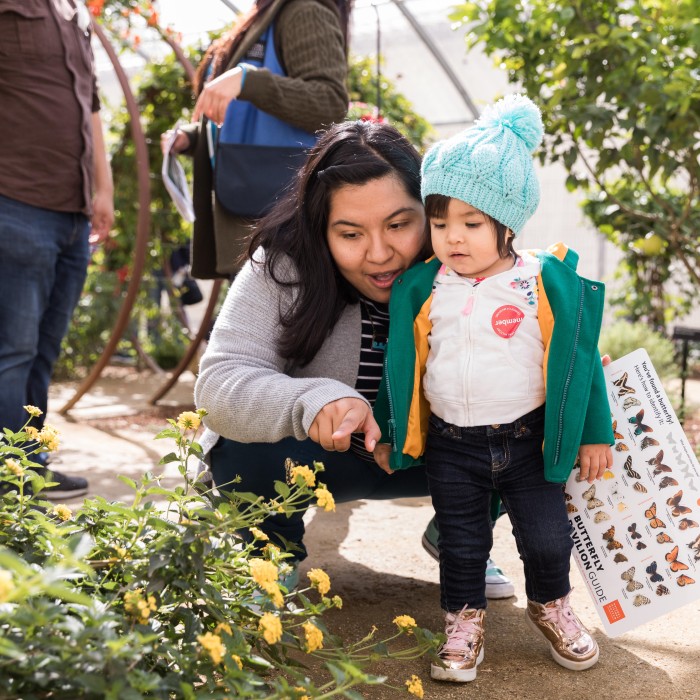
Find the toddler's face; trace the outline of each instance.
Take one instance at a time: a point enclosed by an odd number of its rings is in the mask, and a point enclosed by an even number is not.
[[[430,217],[430,226],[433,249],[439,260],[459,275],[471,278],[489,277],[511,268],[514,262],[511,256],[501,258],[498,251],[496,230],[494,224],[483,212],[460,200],[454,198],[450,200],[446,214],[442,217]]]

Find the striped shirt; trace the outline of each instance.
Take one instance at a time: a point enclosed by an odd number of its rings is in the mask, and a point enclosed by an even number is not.
[[[376,400],[383,372],[384,352],[388,335],[389,323],[388,305],[367,299],[363,297],[360,301],[362,327],[360,361],[355,389],[373,406]],[[364,444],[365,437],[363,433],[354,433],[351,437],[351,450],[360,457],[374,463],[374,456],[366,450]]]

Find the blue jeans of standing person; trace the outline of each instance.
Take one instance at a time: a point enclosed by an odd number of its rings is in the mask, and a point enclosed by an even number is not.
[[[0,195],[0,426],[16,431],[27,421],[28,415],[22,407],[27,404],[37,406],[46,414],[49,384],[54,364],[57,358],[85,280],[89,255],[89,221],[84,214],[56,212],[28,205]],[[41,428],[43,416],[34,425]]]
[[[470,608],[481,609],[486,607],[484,575],[493,540],[490,513],[492,491],[497,491],[510,518],[518,550],[524,565],[527,598],[538,603],[546,603],[566,595],[570,591],[569,572],[572,543],[570,526],[561,485],[545,481],[542,448],[544,436],[544,405],[509,424],[469,427],[460,427],[447,423],[436,416],[430,418],[426,452],[426,471],[439,530],[441,606],[447,612],[460,611],[466,604]]]
[[[416,467],[389,475],[372,462],[366,461],[350,450],[343,452],[329,452],[311,440],[298,441],[290,437],[276,443],[240,443],[221,437],[209,455],[211,469],[215,483],[226,489],[250,492],[269,500],[278,496],[274,488],[274,480],[286,482],[285,459],[289,458],[300,464],[311,466],[314,461],[322,462],[326,470],[317,476],[318,481],[326,485],[337,503],[366,499],[389,499],[428,496],[428,488],[424,467]],[[307,556],[303,543],[304,528],[303,513],[295,513],[289,517],[283,514],[269,517],[260,527],[277,545],[286,541],[292,544],[295,559],[302,560]],[[241,477],[240,483],[226,485],[237,476]]]

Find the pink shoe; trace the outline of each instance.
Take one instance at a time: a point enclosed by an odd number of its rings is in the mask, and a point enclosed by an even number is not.
[[[483,635],[484,610],[469,609],[465,607],[459,613],[447,613],[445,618],[446,622],[445,631],[447,640],[437,652],[442,664],[435,662],[431,664],[431,677],[436,680],[459,682],[466,682],[473,681],[476,677],[478,664],[482,662],[484,656]]]
[[[566,596],[542,605],[529,600],[527,604],[527,618],[530,626],[544,636],[550,646],[551,655],[558,664],[570,670],[579,671],[590,668],[598,661],[599,655],[598,644],[572,610],[569,602],[570,592]]]

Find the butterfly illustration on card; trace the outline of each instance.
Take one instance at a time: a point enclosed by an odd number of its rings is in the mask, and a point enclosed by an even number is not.
[[[681,504],[680,501],[683,495],[683,491],[681,488],[674,496],[666,500],[667,505],[672,507],[671,513],[673,517],[678,517],[692,512],[692,509],[688,507]]]
[[[687,585],[691,585],[695,583],[694,579],[684,574],[679,576],[676,580],[677,585],[682,587]]]
[[[596,491],[595,484],[590,486],[590,488],[583,492],[582,496],[586,502],[587,508],[590,510],[603,506],[604,504],[601,500],[595,497]]]
[[[608,480],[614,478],[614,474],[608,467],[604,472],[602,477],[604,480]]]
[[[647,464],[654,466],[654,470],[653,474],[656,476],[663,472],[671,472],[672,468],[662,463],[664,456],[664,451],[660,450],[654,458],[647,460]]]
[[[643,584],[639,582],[634,580],[635,567],[633,566],[621,574],[621,579],[627,582],[626,586],[626,590],[630,592],[643,588]]]
[[[643,423],[644,415],[644,409],[642,409],[634,416],[628,418],[628,422],[635,425],[634,434],[636,435],[640,435],[644,432],[653,432],[653,428],[649,425]]]
[[[618,481],[616,481],[611,484],[610,489],[610,494],[611,498],[617,502],[619,502],[622,500],[622,496],[620,492],[620,485]]]
[[[639,492],[642,493],[646,493],[649,491],[648,490],[641,482],[637,481],[638,482],[635,482],[633,486],[634,490]]]
[[[673,541],[671,537],[665,532],[662,532],[658,534],[657,533],[656,540],[659,544],[668,543],[673,543]]]
[[[688,570],[688,566],[683,562],[678,560],[679,548],[677,544],[672,550],[665,555],[665,558],[669,565],[672,572],[675,572]]]
[[[603,533],[603,539],[607,541],[606,548],[611,551],[616,549],[620,549],[624,546],[620,542],[614,539],[615,533],[615,526],[611,526],[610,528]]]
[[[695,521],[688,518],[682,518],[678,523],[678,527],[682,530],[693,528],[697,528],[699,523]]]
[[[606,521],[611,519],[611,516],[603,510],[599,510],[595,515],[593,519],[595,523],[598,523]]]
[[[632,407],[641,405],[641,402],[636,398],[630,396],[624,400],[623,405],[623,410],[627,410]]]
[[[693,541],[688,543],[688,547],[693,553],[695,561],[700,561],[700,535]]]
[[[664,585],[663,584],[659,584],[656,589],[656,595],[661,596],[668,595],[670,594],[670,590]]]
[[[661,479],[658,485],[661,490],[670,486],[677,486],[678,482],[672,477],[666,476]]]
[[[627,562],[628,558],[623,554],[621,552],[617,552],[614,557],[614,562],[617,563]]]
[[[638,480],[641,478],[641,475],[632,468],[632,458],[630,454],[627,458],[623,466],[626,473],[630,478]]]
[[[629,377],[627,372],[624,372],[622,376],[612,382],[618,389],[618,398],[629,394],[635,394],[636,390],[632,387],[628,386],[627,382]]]
[[[642,451],[648,447],[657,446],[660,444],[659,441],[649,436],[644,436],[640,444]]]
[[[654,583],[659,582],[664,580],[663,576],[657,572],[657,563],[658,562],[654,561],[646,567],[646,572],[650,579]]]
[[[618,432],[617,429],[617,420],[614,420],[612,424],[612,428],[615,441],[616,440],[622,440],[624,439],[624,435]]]
[[[636,549],[639,550],[645,549],[647,546],[643,541],[639,541],[636,545]]]
[[[619,452],[628,451],[629,451],[629,447],[623,442],[619,442],[615,444],[614,449]]]
[[[637,531],[637,525],[636,523],[632,523],[627,529],[630,534],[630,538],[634,540],[635,539],[641,539],[642,535]]]
[[[633,606],[638,607],[650,604],[651,600],[647,597],[638,593],[633,600]]]
[[[657,513],[656,502],[653,502],[649,508],[645,510],[644,516],[648,519],[650,527],[654,529],[666,528],[666,525],[661,519],[657,517]]]

